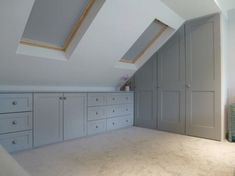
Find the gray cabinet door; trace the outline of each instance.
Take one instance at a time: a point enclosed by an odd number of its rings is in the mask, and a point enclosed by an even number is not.
[[[158,53],[158,129],[163,130],[184,134],[185,132],[185,48],[184,31],[184,27],[181,27],[164,46]]]
[[[221,136],[221,87],[220,48],[220,28],[219,15],[213,15],[215,16],[206,17],[188,22],[186,25],[186,83],[188,87],[186,91],[186,133],[189,135],[207,138],[211,139],[220,140]]]
[[[63,100],[59,99],[64,95],[61,93],[35,93],[34,96],[34,146],[39,146],[52,143],[58,142],[63,140]]]
[[[86,128],[85,130],[86,124],[86,120],[87,102],[87,98],[86,93],[65,93],[64,96],[65,97],[64,104],[64,140],[71,139],[80,137],[85,136]]]
[[[156,110],[157,106],[156,105],[156,95],[154,87],[156,78],[155,79],[156,73],[155,75],[156,65],[156,55],[153,55],[151,59],[141,68],[137,72],[135,75],[135,114],[134,125],[137,126],[148,128],[155,128],[156,130],[157,125],[157,121]]]

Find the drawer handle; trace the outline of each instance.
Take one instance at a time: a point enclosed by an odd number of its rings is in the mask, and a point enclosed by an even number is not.
[[[18,123],[16,121],[12,121],[12,125],[16,125]]]
[[[99,101],[98,97],[97,99],[96,97],[96,101]]]
[[[113,126],[115,125],[114,121],[113,124],[112,122]]]
[[[14,141],[13,139],[12,144],[15,145],[16,143],[15,139]]]
[[[98,112],[96,112],[96,115],[98,115]]]
[[[97,126],[96,124],[96,128],[99,128],[98,124]]]
[[[14,105],[17,105],[17,101],[13,101],[12,104],[12,105],[16,106]]]

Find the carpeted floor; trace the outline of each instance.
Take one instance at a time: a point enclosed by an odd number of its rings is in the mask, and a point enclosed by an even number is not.
[[[235,143],[221,142],[168,133],[159,131],[133,127],[112,132],[75,140],[43,147],[29,151],[14,154],[13,157],[33,176],[235,176]]]

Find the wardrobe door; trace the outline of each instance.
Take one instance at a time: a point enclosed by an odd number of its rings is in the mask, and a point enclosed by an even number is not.
[[[155,76],[156,74],[154,73],[156,69],[156,55],[153,55],[151,59],[142,67],[139,69],[135,75],[135,114],[134,125],[136,126],[148,128],[157,128],[157,123],[156,108],[156,94],[154,90],[154,80],[156,80]]]
[[[64,96],[64,140],[76,138],[80,137],[85,136],[86,128],[85,130],[86,124],[87,104],[87,94],[85,93],[65,93]]]
[[[52,143],[58,142],[63,140],[63,94],[61,93],[35,93],[34,96],[34,146],[39,146]]]
[[[158,129],[178,133],[185,134],[185,47],[184,30],[184,26],[177,31],[174,35],[163,47],[158,53]]]
[[[221,66],[220,55],[220,28],[219,15],[213,15],[215,16],[205,17],[191,21],[186,24],[186,82],[187,86],[186,95],[186,133],[189,135],[207,138],[211,139],[220,140],[221,136],[221,71],[220,64]]]

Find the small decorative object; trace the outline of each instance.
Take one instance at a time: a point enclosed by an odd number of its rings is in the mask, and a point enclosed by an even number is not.
[[[129,85],[125,85],[125,91],[130,91],[130,86]]]
[[[130,91],[130,85],[129,76],[127,75],[125,75],[121,77],[121,83],[120,90],[129,91]]]

